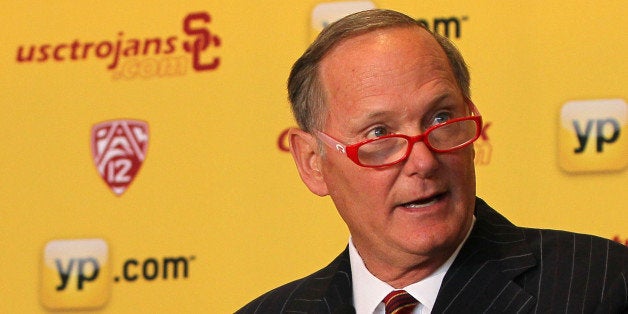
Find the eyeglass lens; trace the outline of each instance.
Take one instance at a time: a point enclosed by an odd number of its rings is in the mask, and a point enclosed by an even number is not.
[[[392,163],[405,158],[408,148],[408,139],[401,137],[389,137],[367,143],[359,147],[358,152],[358,159],[362,164],[372,166],[382,165]],[[473,120],[462,120],[455,122],[441,125],[431,130],[425,139],[431,147],[437,150],[446,150],[453,149],[467,143],[473,139],[477,132],[477,123]]]

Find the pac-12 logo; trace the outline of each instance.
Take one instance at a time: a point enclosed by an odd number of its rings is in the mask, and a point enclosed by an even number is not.
[[[47,243],[44,250],[41,278],[41,301],[46,308],[53,310],[71,309],[75,310],[100,308],[106,304],[110,297],[111,281],[99,278],[110,278],[109,255],[107,243],[101,239],[79,239],[77,240],[54,240]]]
[[[137,174],[146,156],[149,137],[148,134],[148,125],[146,122],[137,120],[112,120],[99,123],[93,126],[91,134],[91,142],[92,154],[94,162],[99,174],[113,192],[118,196],[125,192]]]
[[[627,125],[627,106],[625,101],[621,99],[599,99],[595,100],[585,100],[569,101],[562,106],[560,117],[559,140],[559,162],[562,169],[567,172],[616,171],[624,169],[628,164],[628,138],[625,134]]]

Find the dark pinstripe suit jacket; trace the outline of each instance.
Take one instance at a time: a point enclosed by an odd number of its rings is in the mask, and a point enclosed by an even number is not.
[[[520,228],[515,226],[481,200],[477,199],[475,212],[476,222],[470,236],[445,276],[432,313],[628,313],[628,248],[615,242],[592,236],[558,231]],[[348,250],[345,250],[328,266],[309,276],[282,286],[263,295],[236,312],[238,313],[354,313],[352,305],[351,273]]]

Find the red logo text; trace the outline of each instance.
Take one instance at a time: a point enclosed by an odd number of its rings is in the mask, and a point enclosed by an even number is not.
[[[113,79],[127,79],[184,75],[190,67],[195,71],[209,71],[216,70],[220,64],[220,57],[216,55],[214,49],[221,46],[220,37],[210,31],[209,26],[211,19],[210,13],[204,12],[191,13],[184,17],[182,25],[182,32],[189,37],[184,40],[177,35],[161,36],[129,36],[122,31],[118,32],[116,38],[112,40],[87,40],[75,39],[60,43],[46,43],[17,46],[16,61],[20,63],[75,62],[97,59],[107,60],[106,69],[113,71]]]

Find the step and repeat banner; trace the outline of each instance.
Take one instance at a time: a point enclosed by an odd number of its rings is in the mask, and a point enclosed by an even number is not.
[[[626,204],[628,153],[627,99],[628,1],[473,1],[380,0],[339,2],[301,1],[57,1],[8,1],[0,14],[5,31],[0,50],[1,111],[0,116],[0,243],[1,313],[87,312],[92,313],[229,313],[269,289],[318,269],[338,254],[347,243],[348,233],[329,198],[314,197],[301,182],[287,148],[285,130],[293,125],[285,86],[290,67],[324,25],[349,12],[373,7],[396,9],[419,19],[431,29],[450,38],[461,49],[471,67],[473,99],[485,119],[485,129],[475,148],[479,195],[518,225],[570,230],[598,235],[626,244],[628,237]]]

